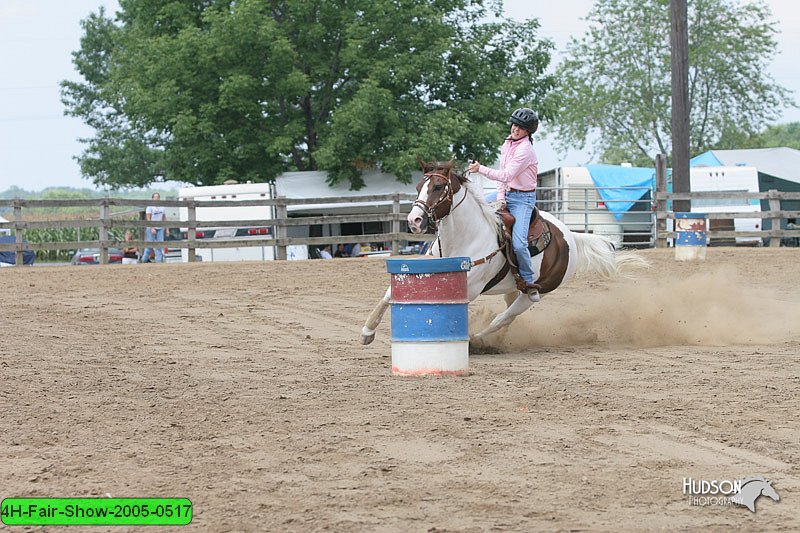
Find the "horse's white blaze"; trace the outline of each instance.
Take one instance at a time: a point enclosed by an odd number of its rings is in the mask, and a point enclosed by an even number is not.
[[[412,233],[418,234],[423,232],[422,225],[422,221],[425,216],[424,212],[418,205],[414,205],[407,218],[408,226]],[[420,191],[417,200],[423,204],[427,203],[428,192],[426,186],[423,186]]]

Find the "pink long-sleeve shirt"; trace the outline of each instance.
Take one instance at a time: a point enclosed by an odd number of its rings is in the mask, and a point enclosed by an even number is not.
[[[500,170],[493,169],[480,164],[478,172],[497,182],[497,200],[504,200],[508,187],[523,190],[529,190],[537,188],[538,168],[538,160],[532,145],[527,136],[515,141],[507,139],[501,147]]]

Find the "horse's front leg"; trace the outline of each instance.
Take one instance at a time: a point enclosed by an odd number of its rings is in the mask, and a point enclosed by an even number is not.
[[[496,316],[487,328],[473,336],[471,341],[481,341],[486,336],[508,325],[520,314],[528,309],[535,303],[539,301],[538,296],[532,300],[527,294],[518,293],[514,299],[514,292],[504,296],[507,303],[511,301],[510,305],[501,313]]]
[[[389,305],[391,294],[391,287],[389,287],[386,292],[383,298],[371,313],[361,331],[361,342],[363,345],[367,345],[374,341],[376,329],[380,323],[385,312]]]

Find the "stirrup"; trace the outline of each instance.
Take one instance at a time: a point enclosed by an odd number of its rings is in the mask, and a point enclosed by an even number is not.
[[[520,277],[516,277],[516,287],[519,291],[527,294],[533,292],[538,292],[541,288],[540,284],[534,283],[529,283],[525,281]]]

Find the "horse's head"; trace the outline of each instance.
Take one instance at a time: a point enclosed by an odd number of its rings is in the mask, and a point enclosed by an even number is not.
[[[453,207],[453,196],[461,189],[462,183],[467,179],[453,171],[453,160],[445,163],[419,161],[423,171],[423,175],[417,186],[418,196],[413,205],[412,209],[407,218],[408,226],[412,233],[418,234],[426,232],[430,227],[435,228],[436,223],[450,213]]]
[[[776,491],[772,486],[772,482],[767,480],[761,476],[754,476],[740,480],[741,488],[738,493],[730,498],[733,503],[747,507],[751,512],[755,512],[755,504],[757,499],[762,495],[769,497],[775,501],[779,501],[780,497]]]
[[[761,494],[765,496],[769,497],[775,501],[779,501],[780,497],[777,492],[772,486],[772,481],[766,481],[761,487]]]

